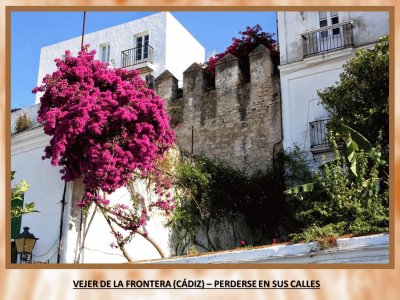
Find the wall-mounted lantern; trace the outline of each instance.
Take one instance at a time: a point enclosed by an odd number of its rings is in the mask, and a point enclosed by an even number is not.
[[[36,238],[33,234],[29,232],[29,227],[24,227],[23,229],[24,231],[17,236],[14,240],[16,245],[17,251],[20,255],[20,259],[21,263],[27,263],[32,261],[32,252],[38,238]]]

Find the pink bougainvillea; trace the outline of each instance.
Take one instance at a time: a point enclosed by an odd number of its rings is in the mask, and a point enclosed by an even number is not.
[[[82,50],[75,58],[69,51],[65,51],[65,59],[56,59],[57,71],[43,79],[43,84],[34,89],[32,93],[43,92],[38,117],[38,121],[44,124],[44,132],[51,136],[50,145],[45,148],[45,158],[51,159],[51,164],[62,166],[63,179],[67,181],[82,177],[89,193],[99,188],[109,193],[126,184],[135,170],[145,173],[151,171],[154,163],[173,144],[174,136],[168,124],[168,117],[164,108],[164,101],[150,89],[146,88],[145,83],[135,71],[108,68],[108,64],[94,59],[95,51]]]
[[[224,52],[219,53],[212,57],[210,57],[206,65],[206,69],[209,73],[209,85],[215,85],[215,71],[217,62],[229,53],[237,57],[240,61],[240,67],[245,81],[248,81],[250,77],[249,68],[249,60],[248,55],[258,46],[262,44],[268,48],[271,52],[271,57],[275,65],[279,65],[279,53],[277,49],[277,42],[272,38],[275,34],[264,32],[262,31],[262,27],[259,25],[252,26],[254,27],[247,26],[245,31],[240,31],[241,38],[232,37],[232,44],[228,46]]]
[[[57,70],[43,79],[42,85],[35,88],[32,93],[43,92],[40,100],[41,104],[37,120],[43,124],[45,133],[51,136],[50,145],[46,146],[44,158],[50,159],[52,164],[61,166],[62,179],[69,181],[78,178],[82,178],[87,190],[86,198],[81,205],[85,206],[93,201],[102,204],[108,204],[96,194],[99,189],[110,194],[121,186],[125,186],[132,177],[133,170],[145,175],[153,170],[155,161],[161,158],[174,142],[174,135],[169,126],[169,120],[164,107],[164,101],[152,90],[147,88],[144,82],[135,71],[108,68],[108,64],[94,59],[95,51],[88,52],[87,48],[74,57],[69,51],[65,51],[65,59],[55,59]]]
[[[137,72],[124,70],[120,68],[109,68],[108,64],[94,59],[95,51],[88,51],[86,46],[75,58],[66,50],[64,59],[55,59],[57,70],[51,74],[45,76],[41,85],[33,89],[33,93],[41,92],[40,107],[38,114],[38,121],[43,124],[45,133],[51,136],[50,143],[45,149],[44,159],[50,159],[52,164],[61,167],[62,179],[66,181],[82,178],[86,188],[85,196],[76,204],[86,211],[93,203],[99,206],[116,240],[111,246],[120,248],[126,258],[132,260],[124,247],[137,232],[147,239],[156,247],[161,256],[165,256],[154,240],[149,238],[145,229],[149,211],[154,207],[163,210],[167,216],[175,208],[171,192],[172,186],[170,180],[157,169],[157,163],[163,159],[165,153],[174,143],[174,134],[169,125],[169,118],[165,111],[164,102],[153,90],[148,88]],[[135,178],[154,180],[157,199],[145,205],[145,201],[133,202],[133,205],[117,204],[110,205],[104,194],[113,192],[120,187],[129,186]],[[113,225],[118,225],[122,232],[118,231]]]

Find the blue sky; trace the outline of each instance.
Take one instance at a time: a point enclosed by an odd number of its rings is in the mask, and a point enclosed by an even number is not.
[[[35,97],[31,92],[37,83],[39,60],[41,47],[49,45],[81,35],[83,12],[12,12],[11,17],[11,108],[30,106],[34,104]],[[239,37],[238,32],[249,26],[260,24],[264,31],[276,33],[276,12],[171,12],[206,49],[206,54],[210,54],[214,49],[217,53],[224,51],[227,46],[231,44],[232,37]],[[89,33],[146,16],[156,12],[92,12],[88,11],[86,15],[85,33]]]

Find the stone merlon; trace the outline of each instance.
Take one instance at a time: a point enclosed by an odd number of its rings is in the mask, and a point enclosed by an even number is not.
[[[224,160],[234,166],[251,173],[259,169],[265,169],[271,166],[274,151],[273,146],[281,140],[281,119],[279,87],[279,77],[273,73],[273,64],[270,56],[270,52],[266,47],[261,45],[256,48],[249,56],[250,72],[250,82],[245,82],[242,78],[239,59],[229,53],[216,63],[215,89],[207,85],[208,74],[202,65],[194,63],[183,72],[183,98],[175,98],[177,87],[177,80],[166,71],[156,79],[156,91],[166,100],[171,118],[171,124],[174,128],[177,139],[177,144],[186,151],[193,151],[193,155],[200,154]]]

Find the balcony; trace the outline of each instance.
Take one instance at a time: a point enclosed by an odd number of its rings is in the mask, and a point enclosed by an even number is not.
[[[316,153],[326,152],[330,150],[330,144],[328,134],[328,130],[327,126],[329,119],[322,119],[324,120],[319,120],[312,122],[309,123],[310,132],[311,152]]]
[[[154,70],[153,64],[153,55],[154,49],[149,45],[146,46],[138,47],[125,50],[121,52],[121,67],[131,70],[133,69],[146,71],[147,70]]]
[[[353,24],[352,20],[347,22],[339,23],[303,33],[301,34],[303,43],[303,58],[317,54],[327,52],[344,48],[349,47],[354,45],[353,34]]]

